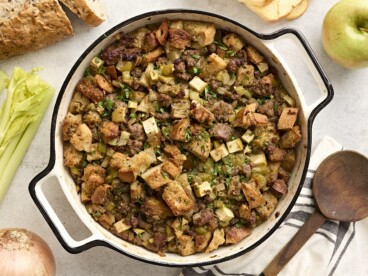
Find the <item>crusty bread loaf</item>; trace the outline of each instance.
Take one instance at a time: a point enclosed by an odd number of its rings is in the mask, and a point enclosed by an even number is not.
[[[101,2],[101,0],[59,0],[63,3],[74,13],[88,24],[92,26],[97,26],[101,24],[106,18],[106,16],[104,8]]]
[[[59,3],[55,0],[13,0],[9,2],[0,1],[0,60],[13,56],[22,54],[29,51],[38,49],[50,44],[54,43],[74,34],[70,21],[62,9]]]

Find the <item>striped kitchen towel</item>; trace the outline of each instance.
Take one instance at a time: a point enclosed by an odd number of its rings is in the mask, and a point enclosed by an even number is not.
[[[341,222],[328,220],[322,226],[307,242],[291,261],[287,265],[279,275],[301,275],[306,276],[311,275],[315,276],[336,275],[368,275],[368,264],[367,260],[368,252],[368,219],[357,222]],[[312,155],[307,176],[298,200],[290,213],[286,219],[270,238],[252,251],[244,255],[229,261],[212,266],[200,267],[186,268],[181,271],[181,276],[196,276],[201,275],[205,276],[220,275],[241,275],[246,276],[259,275],[274,257],[298,230],[315,209],[312,195],[311,184],[314,173],[321,161],[334,152],[342,149],[341,145],[331,138],[325,137],[318,145]]]

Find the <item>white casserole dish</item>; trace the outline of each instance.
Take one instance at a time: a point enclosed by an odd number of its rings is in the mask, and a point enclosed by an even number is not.
[[[277,228],[286,217],[293,206],[299,194],[307,172],[311,149],[311,134],[313,121],[318,112],[332,100],[333,90],[331,85],[308,44],[301,33],[292,29],[284,29],[268,35],[257,33],[238,23],[218,15],[203,12],[187,10],[167,10],[143,14],[118,24],[96,40],[82,55],[71,69],[59,93],[54,109],[52,120],[50,161],[46,169],[34,178],[29,185],[29,190],[34,201],[59,240],[65,249],[72,253],[78,253],[98,245],[109,247],[123,254],[145,262],[167,266],[196,266],[212,264],[228,260],[250,251],[266,240]],[[75,184],[66,167],[63,166],[63,145],[61,129],[62,122],[66,114],[75,86],[82,77],[92,58],[111,42],[114,34],[122,31],[126,33],[148,24],[159,22],[165,19],[182,19],[214,22],[217,27],[231,30],[239,34],[249,43],[256,47],[267,59],[270,64],[277,69],[279,77],[300,108],[299,119],[301,124],[303,137],[297,149],[297,162],[289,182],[289,193],[281,199],[274,213],[266,222],[255,228],[250,236],[237,244],[222,247],[210,253],[202,253],[184,257],[173,254],[167,254],[163,257],[155,253],[127,242],[115,236],[92,219],[81,202],[80,197],[75,188]],[[308,105],[303,94],[290,70],[276,50],[273,41],[282,35],[288,35],[296,40],[304,53],[304,58],[319,86],[321,95],[313,104]],[[71,237],[48,201],[42,189],[43,184],[47,183],[51,178],[56,178],[70,204],[80,219],[92,233],[90,237],[77,241]]]

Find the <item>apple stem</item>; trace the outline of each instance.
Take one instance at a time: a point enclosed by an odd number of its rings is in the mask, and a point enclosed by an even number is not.
[[[367,32],[368,34],[368,28],[364,27],[359,27],[359,30],[363,32]]]

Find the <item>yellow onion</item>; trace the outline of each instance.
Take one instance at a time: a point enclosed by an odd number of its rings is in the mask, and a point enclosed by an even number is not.
[[[33,275],[42,276],[52,276],[56,274],[56,269],[55,260],[51,250],[45,241],[38,235],[26,229],[9,229],[0,229],[0,275],[3,276],[24,276],[35,276]]]

